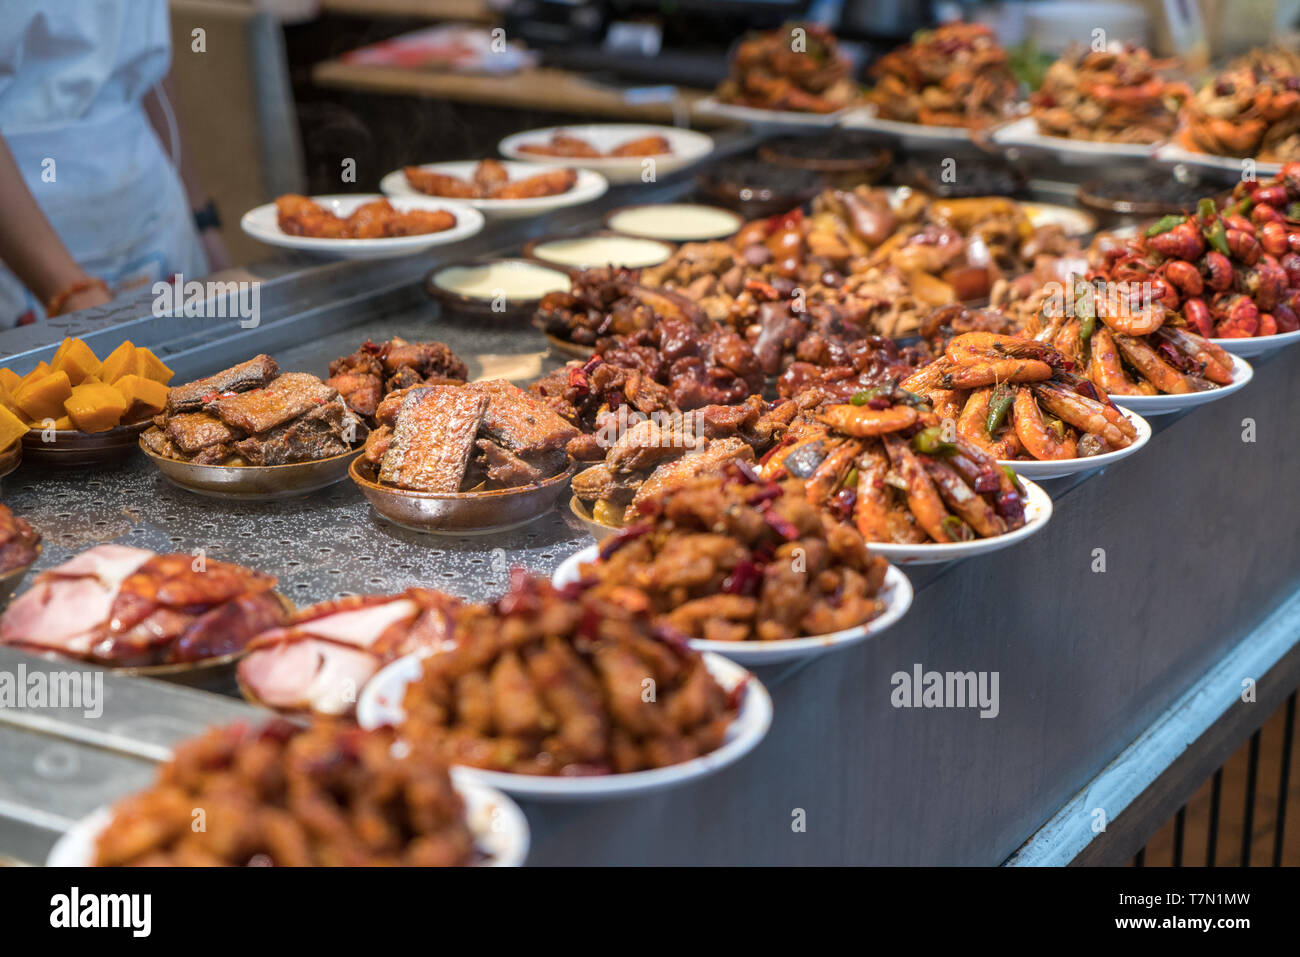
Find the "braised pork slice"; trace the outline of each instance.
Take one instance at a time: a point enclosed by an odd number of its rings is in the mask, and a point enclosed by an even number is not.
[[[316,407],[299,417],[266,433],[235,443],[235,451],[254,466],[267,466],[317,460],[348,452],[353,442],[364,439],[368,429],[348,408],[340,396],[331,401]]]
[[[213,415],[206,412],[190,412],[172,416],[168,419],[165,433],[167,438],[184,453],[192,454],[210,446],[228,443],[242,435]]]
[[[487,398],[489,402],[482,424],[485,434],[516,454],[526,455],[563,449],[568,442],[580,434],[579,430],[561,417],[537,397],[505,380],[495,379],[474,383],[466,388]]]
[[[339,392],[309,373],[286,373],[276,378],[266,387],[218,399],[210,403],[208,408],[226,423],[251,434],[266,432],[336,398]]]
[[[436,385],[411,390],[402,404],[390,444],[381,461],[379,478],[382,483],[418,491],[446,493],[459,491],[478,430],[489,405],[488,395],[460,386]]]
[[[278,365],[270,356],[263,354],[209,377],[171,388],[168,395],[167,412],[172,413],[198,410],[215,396],[230,393],[238,393],[265,386],[279,373]]]

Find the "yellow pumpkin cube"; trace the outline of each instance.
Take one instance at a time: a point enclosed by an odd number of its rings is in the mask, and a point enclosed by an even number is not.
[[[151,350],[142,347],[136,350],[140,360],[140,369],[139,374],[146,378],[164,384],[168,384],[175,373],[153,354]]]
[[[64,339],[51,365],[51,370],[67,372],[70,381],[75,387],[90,376],[96,376],[100,371],[102,364],[91,349],[80,338]]]
[[[122,376],[136,372],[136,348],[129,340],[124,342],[111,352],[103,361],[99,375],[102,381],[112,383]]]
[[[138,421],[146,417],[155,415],[165,408],[169,391],[167,385],[133,374],[121,377],[112,386],[122,394],[128,405],[128,410],[124,421]]]
[[[7,394],[11,395],[15,392],[22,381],[22,377],[18,375],[9,368],[0,368],[0,386],[2,386]]]
[[[65,415],[57,418],[54,423],[54,429],[58,431],[75,431],[76,427],[70,416]]]
[[[25,381],[14,399],[20,410],[33,421],[39,423],[48,418],[52,419],[64,414],[64,402],[72,396],[73,390],[67,373],[63,371],[49,373],[38,379]]]
[[[27,425],[20,420],[9,408],[0,407],[0,449],[6,449],[25,434],[29,430]]]
[[[63,405],[76,428],[89,433],[106,431],[118,425],[127,409],[127,402],[119,391],[111,386],[100,383],[80,385],[73,389],[71,395]]]
[[[12,390],[15,395],[23,387],[31,383],[48,375],[50,371],[50,366],[42,360],[31,372],[21,378],[19,385],[19,389]]]

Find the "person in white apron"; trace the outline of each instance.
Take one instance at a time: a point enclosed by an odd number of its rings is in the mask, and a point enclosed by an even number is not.
[[[146,97],[157,96],[170,63],[170,36],[166,0],[4,0],[0,33],[0,261],[0,329],[105,302],[119,292],[182,273],[187,277],[203,276],[209,270],[186,191],[145,110]]]

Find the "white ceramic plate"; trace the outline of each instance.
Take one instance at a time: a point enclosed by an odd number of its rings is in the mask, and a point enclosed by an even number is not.
[[[766,688],[743,667],[711,653],[703,656],[710,672],[724,689],[730,690],[743,682],[747,682],[739,713],[728,729],[722,745],[713,752],[676,765],[639,772],[577,777],[528,775],[457,766],[456,773],[518,797],[546,801],[591,801],[645,794],[683,784],[715,772],[740,759],[761,741],[771,725],[772,703]],[[362,728],[371,729],[387,724],[399,724],[405,718],[402,703],[407,685],[418,678],[422,671],[422,656],[410,655],[394,661],[378,672],[365,687],[357,704],[357,721]]]
[[[516,219],[537,215],[556,209],[585,204],[598,198],[608,190],[608,181],[599,173],[589,169],[575,168],[578,178],[573,187],[564,193],[536,198],[507,200],[495,199],[458,199],[454,201],[477,208],[488,220]],[[419,191],[410,185],[402,168],[383,176],[379,186],[383,193],[393,198],[408,197],[437,199]],[[469,180],[478,164],[478,160],[422,164],[421,169]],[[512,182],[549,170],[566,168],[562,162],[548,166],[519,162],[504,162],[504,166]]]
[[[1209,340],[1231,354],[1238,356],[1249,357],[1267,354],[1300,341],[1300,330],[1268,336],[1259,336],[1248,338],[1216,338]]]
[[[1137,452],[1150,440],[1152,433],[1149,423],[1135,413],[1125,410],[1126,417],[1135,425],[1137,433],[1135,440],[1125,448],[1099,455],[1072,459],[1043,461],[1037,460],[999,460],[999,465],[1011,466],[1021,478],[1040,480],[1058,478],[1106,467]]]
[[[1153,156],[1159,161],[1174,164],[1178,163],[1210,169],[1226,171],[1239,175],[1243,170],[1243,158],[1222,156],[1192,151],[1172,141],[1162,145]],[[1255,161],[1255,176],[1262,178],[1275,175],[1280,172],[1282,164],[1274,162]]]
[[[744,123],[756,131],[775,132],[795,130],[802,131],[813,129],[829,129],[837,126],[844,117],[857,108],[848,106],[832,113],[819,113],[765,109],[721,102],[711,96],[698,101],[693,108],[696,115],[733,120]]]
[[[278,224],[278,215],[274,203],[264,204],[245,213],[241,220],[241,227],[248,236],[270,245],[339,258],[360,259],[392,258],[417,253],[433,247],[457,242],[473,236],[483,228],[484,218],[478,210],[459,202],[432,197],[403,197],[389,199],[393,206],[401,211],[447,209],[458,218],[453,228],[441,232],[410,236],[367,239],[334,239],[294,236],[283,233]],[[346,217],[364,203],[385,197],[376,194],[312,196],[314,201],[341,217]]]
[[[468,824],[478,847],[486,856],[479,866],[516,867],[523,864],[528,852],[530,840],[528,824],[520,808],[509,797],[454,768],[451,772],[454,786],[465,802]],[[102,806],[79,821],[59,838],[47,856],[46,867],[93,867],[95,840],[112,821],[112,808]]]
[[[972,141],[971,131],[964,127],[933,126],[890,120],[877,117],[875,106],[866,106],[850,110],[841,116],[840,125],[846,129],[867,130],[897,137],[907,146],[921,149],[932,148],[946,144],[968,143]]]
[[[773,664],[799,658],[813,657],[829,651],[850,646],[882,632],[897,622],[909,608],[913,597],[912,585],[906,575],[896,567],[889,566],[880,596],[887,606],[880,616],[862,625],[836,632],[803,638],[768,641],[725,642],[694,639],[689,644],[697,651],[714,653],[751,667]],[[583,549],[566,559],[557,569],[552,580],[556,588],[580,580],[579,567],[596,559],[600,546],[596,544]]]
[[[507,137],[500,141],[498,148],[502,155],[522,162],[548,166],[563,165],[579,166],[602,173],[612,183],[641,182],[644,160],[654,158],[656,177],[678,170],[701,160],[714,150],[713,138],[699,132],[670,126],[634,124],[579,124],[524,131]],[[606,152],[628,141],[652,135],[661,135],[669,141],[671,152],[652,157],[626,157],[570,158],[520,152],[519,146],[530,143],[546,144],[559,131],[587,140],[600,151]]]
[[[1233,355],[1234,371],[1232,384],[1200,392],[1174,395],[1111,395],[1112,401],[1121,408],[1147,416],[1172,413],[1217,400],[1237,391],[1246,385],[1253,376],[1253,369],[1241,356]]]
[[[1043,489],[1032,481],[1021,478],[1026,494],[1026,524],[1017,530],[995,537],[977,539],[969,542],[912,544],[868,543],[871,550],[898,564],[934,564],[952,561],[996,551],[1014,544],[1040,531],[1049,522],[1053,508],[1051,499]]]
[[[1149,159],[1157,152],[1161,144],[1138,144],[1091,141],[1044,135],[1039,132],[1036,120],[1031,116],[1025,116],[999,128],[992,133],[991,139],[1000,146],[1045,151],[1066,164],[1093,164],[1113,158]]]

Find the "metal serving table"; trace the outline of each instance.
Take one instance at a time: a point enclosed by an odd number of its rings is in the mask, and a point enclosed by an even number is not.
[[[946,566],[908,569],[917,597],[903,621],[873,641],[808,662],[761,671],[776,704],[773,729],[754,754],[714,777],[669,792],[598,805],[524,803],[533,834],[532,862],[546,864],[1002,863],[1018,850],[1026,863],[1119,859],[1144,824],[1200,781],[1168,774],[1194,740],[1257,725],[1300,678],[1297,627],[1300,556],[1293,477],[1300,468],[1295,426],[1300,422],[1300,349],[1258,362],[1255,381],[1241,392],[1185,415],[1153,418],[1156,433],[1143,453],[1090,477],[1044,483],[1057,508],[1048,528],[1013,548]],[[279,576],[282,589],[300,605],[351,592],[386,592],[418,583],[479,600],[499,593],[513,564],[544,574],[591,539],[567,518],[567,505],[523,528],[485,536],[423,537],[379,520],[348,482],[299,500],[235,505],[176,490],[138,456],[116,467],[56,473],[27,465],[3,481],[3,500],[45,534],[44,568],[98,542],[115,541],[242,562]],[[101,354],[126,337],[156,350],[184,382],[266,350],[285,368],[317,372],[367,338],[437,338],[468,359],[472,372],[530,380],[558,363],[535,329],[446,317],[418,291],[429,257],[390,262],[324,265],[282,259],[248,274],[263,280],[261,326],[245,331],[235,321],[153,318],[146,297],[39,326],[0,334],[0,361],[24,372],[66,335],[82,335]],[[37,862],[71,820],[144,784],[168,744],[213,723],[265,715],[232,697],[109,674],[103,716],[40,709],[0,708],[0,853]],[[656,183],[614,189],[599,204],[489,230],[445,258],[513,251],[529,236],[593,226],[605,210],[636,200],[670,200],[687,194],[692,180],[681,175]],[[998,673],[998,716],[982,719],[976,708],[894,708],[894,674],[924,670]],[[0,671],[85,669],[0,649]],[[1259,681],[1258,707],[1234,705],[1242,676]],[[1110,826],[1100,837],[1091,829],[1100,805]],[[1158,730],[1167,743],[1152,766],[1150,744]],[[1258,442],[1242,442],[1246,418],[1256,421]],[[1105,572],[1096,572],[1097,549],[1105,549]]]

